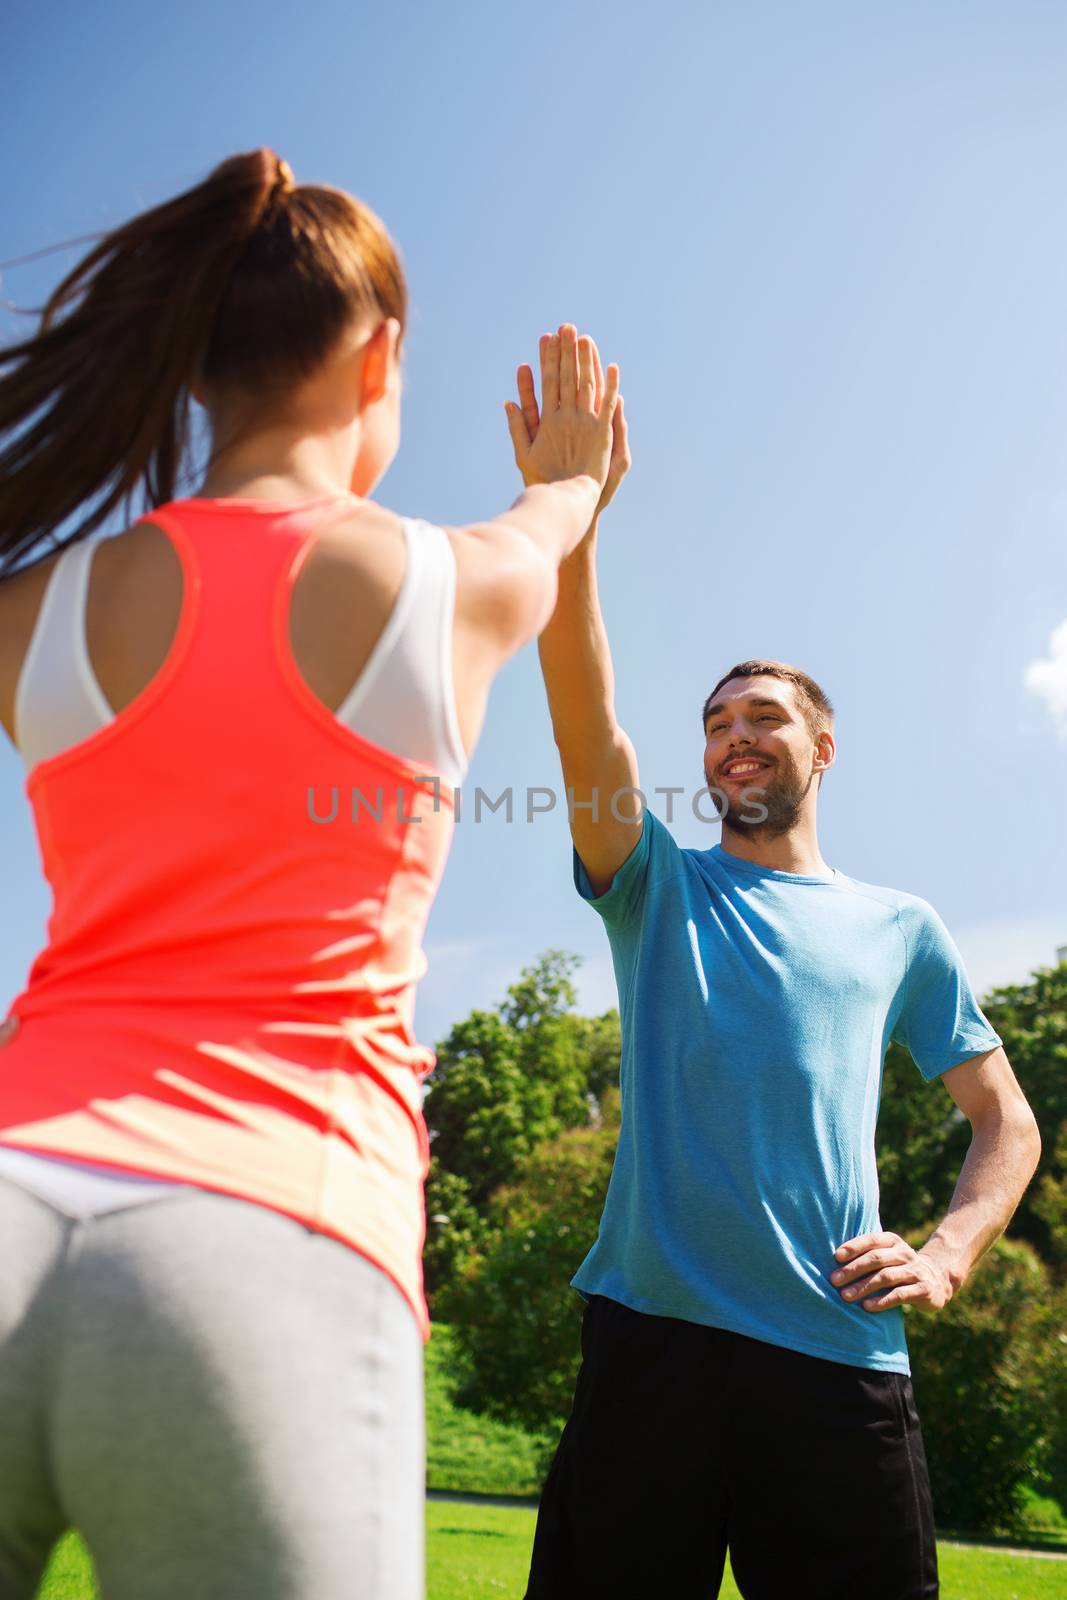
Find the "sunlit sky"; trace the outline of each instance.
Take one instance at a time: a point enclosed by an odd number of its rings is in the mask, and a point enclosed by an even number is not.
[[[935,904],[965,954],[976,988],[1023,979],[1067,943],[1067,213],[1067,10],[1057,3],[702,4],[356,5],[336,3],[65,7],[13,2],[5,18],[5,204],[0,215],[0,260],[105,229],[197,181],[226,154],[268,143],[291,162],[298,180],[340,184],[365,198],[386,220],[403,251],[412,293],[403,447],[377,496],[401,512],[455,524],[503,511],[519,489],[501,404],[542,331],[573,319],[621,366],[635,465],[603,527],[601,589],[615,656],[620,718],[637,745],[645,787],[700,784],[700,704],[723,669],[747,655],[782,657],[813,673],[837,703],[839,760],[821,795],[820,841],[826,861],[858,879],[916,892]],[[431,1044],[473,1006],[494,1003],[525,963],[550,946],[582,954],[581,1004],[599,1010],[615,1000],[603,928],[574,892],[565,811],[524,821],[527,788],[561,786],[533,645],[499,679],[465,790],[515,790],[519,816],[462,820],[430,928],[418,1030]],[[18,757],[0,749],[4,913],[0,936],[0,1006],[16,994],[43,939],[49,904]],[[3,271],[3,301],[38,306],[84,246]],[[674,822],[680,843],[707,849],[719,834],[683,806]],[[0,336],[12,339],[27,324],[2,310]]]

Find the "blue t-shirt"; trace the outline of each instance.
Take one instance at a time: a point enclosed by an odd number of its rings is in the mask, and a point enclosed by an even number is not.
[[[830,1283],[835,1250],[849,1238],[880,1228],[875,1133],[883,1063],[890,1038],[905,1044],[926,1080],[1002,1043],[976,1003],[959,953],[934,908],[916,896],[855,881],[841,874],[805,876],[759,867],[721,849],[680,849],[665,826],[646,809],[639,842],[605,894],[597,898],[575,851],[575,885],[607,925],[620,1002],[622,1124],[597,1241],[571,1282],[584,1295],[601,1294],[641,1311],[718,1327],[836,1362],[901,1373],[910,1371],[901,1310],[867,1313]]]

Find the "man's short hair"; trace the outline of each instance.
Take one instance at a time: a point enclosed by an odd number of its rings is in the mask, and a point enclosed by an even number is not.
[[[709,710],[721,688],[733,679],[757,676],[771,676],[790,683],[794,686],[797,701],[813,738],[833,725],[834,708],[829,698],[815,680],[797,668],[779,661],[753,658],[737,664],[722,676],[704,702],[702,717],[702,732],[705,728]]]

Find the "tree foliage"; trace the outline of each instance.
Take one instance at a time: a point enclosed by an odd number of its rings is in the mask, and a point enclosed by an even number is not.
[[[522,971],[503,1002],[493,1011],[476,1011],[454,1027],[439,1047],[424,1106],[431,1143],[431,1162],[427,1185],[427,1239],[423,1262],[427,1289],[437,1315],[436,1297],[466,1257],[485,1237],[490,1196],[514,1180],[522,1162],[540,1145],[567,1128],[588,1126],[597,1113],[598,1099],[618,1078],[619,1032],[616,1012],[592,1019],[574,1014],[576,996],[571,977],[581,958],[552,949]]]
[[[977,1267],[962,1292],[938,1313],[908,1311],[906,1317],[915,1395],[922,1423],[938,1525],[963,1530],[1010,1531],[1020,1525],[1026,1487],[1067,1490],[1067,1484],[1055,1483],[1064,1420],[1048,1404],[1053,1391],[1067,1398],[1067,1294],[1054,1293],[1047,1268],[1027,1243],[1001,1239]],[[920,1246],[925,1236],[917,1234],[910,1242]]]
[[[1067,1274],[1067,1134],[1067,962],[1037,971],[1029,984],[996,988],[982,1005],[1004,1042],[1005,1050],[1035,1114],[1042,1136],[1043,1152],[1036,1176],[1022,1201],[1011,1226],[1013,1236],[1029,1241],[1062,1283]]]
[[[1044,1170],[1039,1169],[1030,1203],[1033,1212],[1047,1230],[1049,1259],[1063,1272],[1067,1266],[1067,1173],[1067,1123],[1065,1121],[1051,1149],[1046,1151],[1042,1165]]]
[[[1012,1236],[1028,1241],[1061,1279],[1067,1271],[1067,964],[1037,972],[1030,984],[997,988],[983,1003],[983,1009],[1004,1041],[1004,1048],[1037,1119],[1044,1145],[1040,1166],[1011,1223]],[[902,1234],[934,1224],[946,1211],[970,1140],[970,1127],[941,1083],[925,1084],[904,1047],[891,1043],[885,1063],[877,1138],[882,1220],[886,1227]]]
[[[578,1360],[582,1303],[569,1281],[595,1240],[618,1139],[619,1091],[607,1088],[595,1125],[566,1131],[539,1147],[523,1164],[515,1183],[495,1195],[483,1248],[471,1256],[459,1278],[444,1293],[440,1314],[456,1328],[459,1367],[457,1403],[503,1420],[518,1421],[536,1435],[556,1430],[569,1412]]]
[[[892,1042],[886,1055],[876,1138],[881,1220],[886,1228],[903,1235],[931,1224],[946,1212],[970,1139],[970,1127],[941,1082],[929,1083],[922,1078],[906,1048]]]

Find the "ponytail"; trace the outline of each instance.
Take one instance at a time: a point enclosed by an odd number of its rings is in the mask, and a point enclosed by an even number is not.
[[[406,317],[406,287],[395,248],[379,218],[352,196],[326,187],[296,186],[289,165],[266,148],[224,160],[202,184],[135,218],[106,236],[53,291],[33,338],[0,351],[0,578],[43,538],[64,546],[88,535],[123,501],[129,517],[139,486],[148,510],[172,500],[189,444],[191,387],[202,382],[219,398],[276,399],[314,371],[350,324]],[[97,502],[71,536],[55,541],[55,530],[95,496]]]

